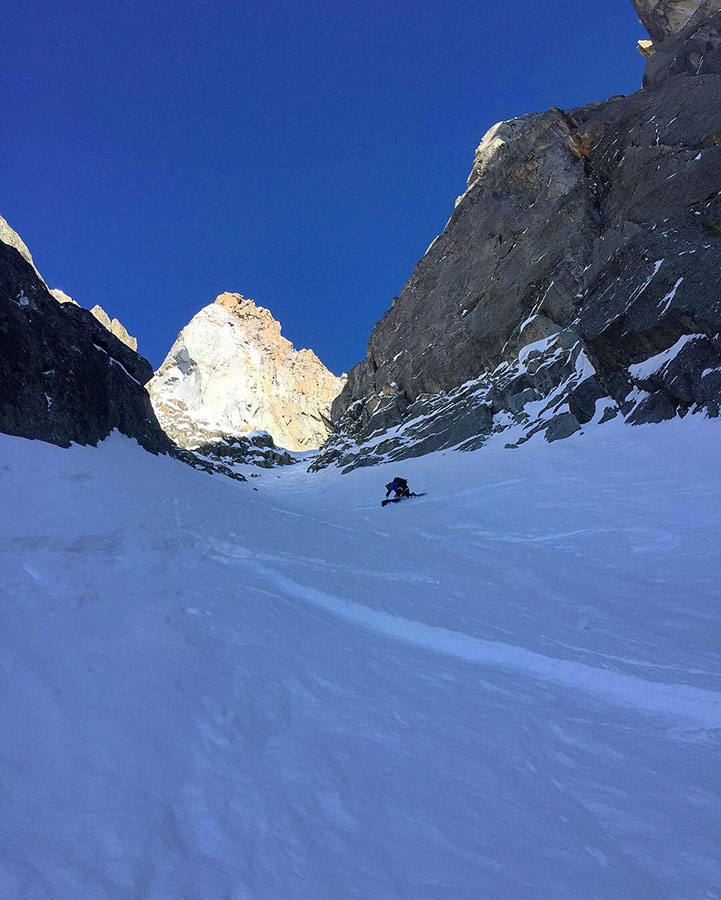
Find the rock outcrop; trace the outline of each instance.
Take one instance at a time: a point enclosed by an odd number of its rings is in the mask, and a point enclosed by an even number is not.
[[[668,81],[676,76],[696,77],[721,73],[721,0],[704,0],[678,30],[667,33],[662,41],[654,45],[654,52],[646,66],[644,77],[644,87],[661,87]],[[694,102],[693,95],[689,95],[689,101]]]
[[[188,449],[210,444],[225,436],[236,436],[259,430],[269,431],[277,444],[289,450],[305,450],[319,447],[329,433],[330,404],[343,387],[344,381],[330,373],[311,350],[296,350],[281,334],[281,326],[268,311],[238,294],[224,293],[198,313],[182,331],[148,388],[158,419],[175,442]]]
[[[69,303],[78,306],[80,305],[77,302],[65,292],[59,289],[50,289],[50,294],[60,303]]]
[[[0,242],[15,249],[25,261],[33,270],[38,280],[44,285],[45,283],[35,265],[31,254],[25,243],[4,218],[0,216]]]
[[[367,358],[349,373],[347,385],[332,407],[332,419],[338,430],[320,460],[352,465],[354,454],[364,463],[416,452],[421,438],[409,436],[421,420],[424,444],[476,445],[491,433],[513,429],[512,444],[542,429],[550,440],[572,433],[593,419],[621,413],[631,422],[650,422],[697,409],[716,416],[721,394],[721,65],[718,49],[719,0],[705,0],[684,22],[672,16],[671,4],[639,4],[658,17],[659,46],[648,64],[644,91],[572,110],[553,109],[495,125],[480,143],[468,184],[444,231],[432,244],[394,304],[370,333]]]
[[[143,385],[153,376],[150,364],[107,331],[89,312],[71,303],[59,303],[50,293],[36,270],[24,244],[4,222],[0,232],[0,431],[27,438],[38,439],[65,446],[71,443],[95,444],[115,429],[133,438],[151,452],[167,452],[172,445],[158,424]]]
[[[631,0],[641,22],[648,32],[655,45],[662,43],[666,38],[680,31],[702,4],[704,0]]]
[[[116,318],[111,319],[101,306],[95,305],[90,311],[94,317],[117,338],[133,350],[137,350],[137,338],[131,336],[121,322]]]
[[[299,460],[286,450],[276,446],[271,435],[267,431],[252,432],[246,436],[225,437],[211,443],[203,445],[192,451],[195,456],[212,464],[221,464],[229,468],[250,466],[263,469],[268,469],[296,464]]]
[[[91,308],[90,312],[103,326],[131,349],[135,351],[137,350],[138,343],[136,338],[130,335],[126,329],[118,319],[114,318],[111,319],[101,306],[96,305]],[[59,289],[51,289],[50,294],[60,303],[69,303],[78,306],[79,304],[73,298],[63,291]]]

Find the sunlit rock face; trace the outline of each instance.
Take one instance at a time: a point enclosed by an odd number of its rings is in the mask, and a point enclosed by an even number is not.
[[[343,387],[344,380],[330,373],[311,350],[296,351],[291,343],[281,335],[281,326],[267,310],[238,294],[224,293],[198,313],[181,332],[165,360],[148,386],[154,409],[167,433],[182,447],[193,448],[211,442],[224,435],[241,435],[257,430],[269,431],[277,445],[291,450],[305,450],[319,447],[329,434],[330,405]]]
[[[42,277],[35,266],[32,256],[27,246],[19,235],[9,224],[4,218],[0,216],[0,241],[6,245],[15,249],[34,271],[39,281],[44,284]]]
[[[64,304],[67,303],[77,306],[80,305],[74,299],[65,292],[59,289],[55,288],[54,289],[50,289],[49,293],[60,303]]]
[[[434,240],[396,300],[370,333],[367,358],[349,372],[347,385],[332,407],[337,432],[324,451],[324,459],[350,465],[416,454],[424,447],[476,446],[495,431],[514,430],[513,443],[541,430],[550,441],[571,434],[591,422],[620,414],[633,423],[652,422],[698,410],[717,416],[721,399],[721,239],[721,0],[704,0],[684,24],[674,19],[647,65],[644,91],[579,108],[528,115],[493,126],[480,143],[468,182],[442,234]],[[647,4],[662,9],[671,23],[672,4]]]

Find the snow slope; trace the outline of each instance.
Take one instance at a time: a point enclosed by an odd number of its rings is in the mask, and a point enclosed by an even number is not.
[[[153,457],[115,434],[98,448],[52,446],[0,435],[0,582],[4,626],[0,633],[0,898],[206,898],[721,897],[721,608],[718,601],[721,432],[714,422],[693,418],[631,429],[617,422],[551,445],[534,439],[513,452],[492,445],[472,454],[441,453],[390,467],[308,475],[300,467],[271,471],[244,484],[202,474],[170,459]],[[429,496],[381,510],[382,485],[397,472]]]

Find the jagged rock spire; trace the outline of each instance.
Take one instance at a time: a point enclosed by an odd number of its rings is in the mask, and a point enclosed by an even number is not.
[[[312,350],[297,350],[281,334],[281,327],[268,310],[237,293],[223,293],[211,304],[199,311],[182,331],[148,387],[156,413],[168,434],[180,445],[191,448],[215,440],[221,435],[245,434],[255,430],[267,430],[278,444],[292,451],[316,448],[327,438],[331,404],[345,382],[328,371]]]

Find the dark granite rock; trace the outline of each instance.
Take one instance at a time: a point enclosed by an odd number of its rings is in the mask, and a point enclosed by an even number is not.
[[[632,424],[656,424],[674,418],[677,413],[677,407],[668,396],[661,393],[643,395],[627,415],[627,421]]]
[[[271,435],[262,431],[245,436],[232,435],[208,444],[203,445],[191,451],[194,456],[199,457],[211,462],[219,462],[223,464],[238,464],[251,465],[263,468],[270,468],[295,464],[297,460],[288,451],[276,446]]]
[[[704,0],[631,0],[642,24],[649,33],[656,49],[661,44],[680,31],[699,8],[704,4]]]
[[[243,474],[234,470],[231,466],[224,463],[217,459],[209,458],[199,455],[194,451],[179,447],[174,450],[174,455],[183,462],[200,471],[202,471],[210,475],[220,474],[231,479],[244,482],[247,480]]]
[[[580,425],[584,425],[592,419],[596,411],[596,405],[598,401],[608,396],[607,392],[595,377],[590,377],[569,390],[567,397],[570,412],[575,416]]]
[[[557,414],[545,424],[545,434],[547,442],[551,442],[569,437],[581,429],[581,425],[577,418],[570,412]]]
[[[644,76],[644,86],[651,87],[659,85],[669,77],[682,75],[695,76],[711,74],[721,74],[721,3],[717,0],[706,0],[681,31],[668,38],[655,48],[655,52],[648,61]]]
[[[132,438],[152,452],[168,452],[172,445],[157,423],[144,385],[152,375],[151,365],[104,328],[90,312],[72,304],[61,304],[51,295],[31,263],[17,247],[0,240],[0,430],[6,433],[68,446],[72,443],[95,444],[115,429]]]
[[[340,448],[347,465],[354,448],[378,447],[377,435],[392,427],[393,441],[406,447],[419,396],[438,397],[437,436],[453,429],[448,397],[461,404],[460,386],[472,381],[494,414],[493,431],[522,425],[526,436],[540,429],[553,439],[592,421],[597,410],[603,421],[620,411],[632,422],[655,421],[692,409],[714,414],[719,400],[714,341],[721,332],[721,75],[718,61],[721,0],[668,0],[659,4],[637,0],[659,44],[648,64],[645,90],[569,111],[554,109],[496,125],[482,140],[467,186],[442,234],[434,241],[394,303],[370,333],[367,358],[350,372],[346,387],[333,406],[333,421],[340,433],[331,438],[317,465]],[[676,346],[682,337],[703,334],[707,350],[689,350],[642,389],[628,369]]]

